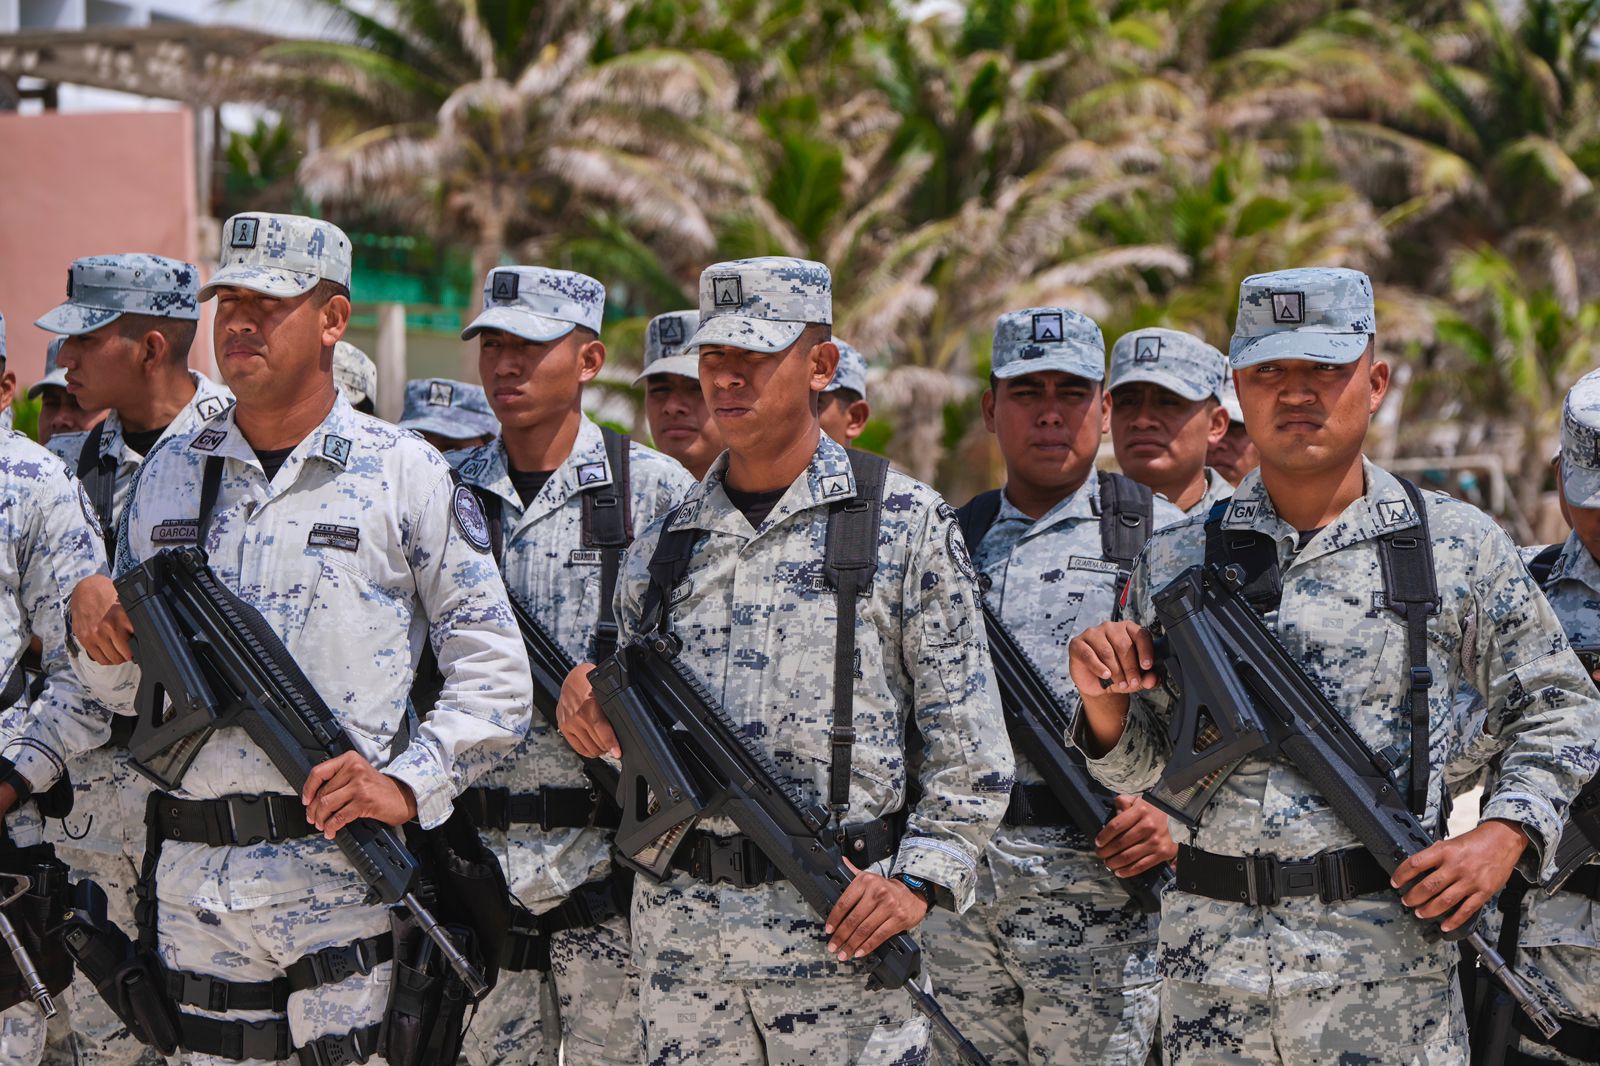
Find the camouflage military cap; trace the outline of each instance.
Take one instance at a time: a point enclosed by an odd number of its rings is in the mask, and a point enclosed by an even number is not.
[[[1238,314],[1229,354],[1232,369],[1237,370],[1274,360],[1305,360],[1346,365],[1359,359],[1375,331],[1375,309],[1371,282],[1363,272],[1341,268],[1299,268],[1249,276],[1241,284]]]
[[[365,400],[375,400],[378,374],[376,365],[366,353],[352,344],[341,340],[335,345],[332,368],[335,384],[350,404],[356,405]]]
[[[839,361],[833,379],[822,392],[826,393],[841,389],[850,389],[865,399],[867,381],[868,365],[864,356],[853,346],[835,337],[834,342],[839,350]]]
[[[1231,373],[1224,374],[1224,381],[1220,397],[1223,408],[1227,411],[1231,423],[1243,426],[1244,420],[1241,407],[1238,400],[1236,389]]]
[[[796,342],[808,324],[832,324],[831,275],[827,267],[818,262],[788,257],[763,257],[715,264],[703,271],[700,280],[700,325],[690,343],[696,346],[723,345],[763,353],[781,352]]]
[[[66,370],[59,366],[58,357],[66,338],[58,335],[50,341],[47,351],[43,377],[29,388],[27,395],[29,399],[35,399],[47,388],[54,387],[67,388]],[[0,358],[3,358],[3,326],[0,326]]]
[[[485,391],[481,386],[459,381],[434,378],[407,381],[403,414],[399,424],[401,428],[456,440],[495,435],[498,430],[498,422],[490,408]]]
[[[553,341],[566,336],[576,326],[584,326],[599,335],[603,318],[606,290],[599,281],[582,273],[531,266],[505,266],[492,269],[484,283],[482,312],[460,334],[465,341],[486,330],[500,330],[537,343]]]
[[[1157,385],[1192,401],[1219,398],[1222,384],[1229,376],[1227,361],[1220,351],[1196,336],[1172,329],[1152,328],[1126,334],[1117,341],[1111,352],[1108,388],[1114,390],[1124,384],[1145,382]]]
[[[1583,509],[1600,508],[1600,371],[1591,371],[1574,385],[1565,398],[1561,434],[1561,452],[1563,493],[1568,504]]]
[[[70,336],[91,333],[127,313],[195,321],[199,319],[197,267],[182,261],[144,253],[84,257],[74,261],[69,269],[66,301],[35,321],[37,326],[50,332]]]
[[[699,324],[699,313],[693,309],[666,313],[653,318],[647,326],[643,369],[635,378],[635,384],[651,376],[669,374],[698,379],[698,353],[690,342]]]
[[[219,268],[199,293],[202,300],[210,298],[220,287],[238,287],[281,298],[303,295],[324,280],[350,287],[352,274],[352,251],[350,239],[339,227],[323,220],[294,215],[263,213],[244,213],[232,217],[223,224]]]
[[[1056,371],[1098,382],[1104,380],[1106,351],[1103,336],[1098,325],[1080,312],[1061,307],[1037,307],[1008,312],[1000,316],[995,327],[991,370],[997,378],[1005,379],[1046,371]]]

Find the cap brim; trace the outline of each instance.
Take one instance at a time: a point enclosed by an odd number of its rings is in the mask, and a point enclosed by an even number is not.
[[[256,266],[236,266],[220,269],[199,291],[199,301],[209,300],[219,288],[230,287],[242,288],[277,298],[293,298],[309,292],[322,280],[317,274]]]
[[[480,415],[460,414],[453,416],[437,413],[403,419],[397,424],[400,428],[422,433],[430,433],[453,440],[466,440],[487,435],[493,436],[498,431],[498,422]]]
[[[44,389],[52,387],[67,388],[66,373],[64,369],[58,368],[28,388],[27,396],[30,400],[36,398]]]
[[[1600,471],[1574,466],[1568,458],[1562,458],[1562,485],[1564,498],[1570,506],[1581,509],[1600,509]]]
[[[90,333],[119,318],[125,312],[117,309],[94,308],[68,302],[60,305],[35,320],[35,325],[49,332],[65,336],[76,336]]]
[[[1244,420],[1242,410],[1236,398],[1230,397],[1224,397],[1221,402],[1224,409],[1226,411],[1231,422],[1241,425],[1244,425]]]
[[[774,353],[785,350],[795,343],[804,331],[806,323],[801,322],[763,319],[729,314],[715,316],[702,322],[688,344],[693,347],[726,346],[766,354]]]
[[[678,355],[662,357],[649,364],[635,378],[633,383],[638,384],[650,377],[662,375],[674,375],[698,380],[698,355]]]
[[[1215,391],[1199,387],[1175,374],[1157,369],[1141,368],[1132,368],[1111,379],[1107,388],[1112,391],[1124,385],[1138,383],[1149,383],[1165,389],[1193,402],[1215,397]]]
[[[1229,358],[1231,369],[1238,370],[1271,361],[1308,361],[1336,365],[1344,365],[1357,361],[1364,352],[1372,335],[1365,333],[1334,333],[1305,330],[1297,330],[1271,334],[1258,338],[1242,340],[1236,336],[1230,346]]]
[[[556,319],[511,307],[492,307],[479,314],[461,333],[461,340],[468,340],[487,330],[503,331],[535,343],[546,343],[564,337],[576,327],[574,323]]]
[[[1010,379],[1030,374],[1045,372],[1058,372],[1098,383],[1104,381],[1105,369],[1103,365],[1091,365],[1064,354],[1053,354],[1030,359],[1018,359],[992,371],[997,379]]]

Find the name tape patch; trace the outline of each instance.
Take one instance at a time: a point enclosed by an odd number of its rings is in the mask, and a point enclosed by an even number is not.
[[[307,546],[334,548],[353,552],[359,549],[359,528],[323,523],[318,523],[313,525],[308,537]]]
[[[1105,560],[1088,557],[1073,556],[1069,558],[1068,569],[1108,574],[1118,574],[1120,570],[1116,563]]]
[[[194,543],[198,537],[198,522],[189,519],[164,520],[151,530],[151,543],[160,545],[184,543]]]
[[[569,558],[569,565],[599,565],[601,561],[601,551],[597,549],[580,549],[572,549]]]

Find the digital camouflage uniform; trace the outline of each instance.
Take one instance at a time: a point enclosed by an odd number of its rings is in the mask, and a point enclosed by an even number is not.
[[[860,351],[848,343],[835,338],[835,343],[839,351],[839,359],[834,376],[822,393],[826,394],[842,389],[848,389],[865,399],[867,392],[868,363]]]
[[[405,398],[400,428],[419,433],[430,433],[458,442],[466,442],[482,436],[498,434],[499,427],[482,386],[448,379],[413,379],[406,383]]]
[[[988,661],[971,566],[951,509],[927,486],[890,471],[884,490],[875,579],[859,606],[853,721],[856,730],[846,825],[893,816],[907,805],[913,771],[922,789],[895,857],[873,867],[880,874],[902,871],[938,884],[941,906],[964,910],[974,899],[979,854],[1007,804],[1013,769]],[[647,1062],[916,1064],[925,1061],[929,1028],[901,991],[868,991],[864,970],[828,957],[822,919],[786,881],[744,889],[676,873],[660,884],[638,881],[633,904],[634,957],[641,971]],[[669,594],[670,625],[683,642],[682,658],[750,739],[766,751],[807,803],[826,797],[829,773],[836,600],[822,576],[828,504],[854,497],[857,487],[845,449],[823,435],[809,464],[756,531],[725,494],[726,455],[718,459],[672,520],[672,528],[702,530],[685,578]],[[702,324],[694,342],[772,352],[792,345],[808,322],[830,321],[830,278],[822,265],[785,258],[713,265],[701,276]],[[630,548],[617,600],[624,637],[638,633],[650,559],[665,523],[657,521]],[[915,772],[907,764],[907,730],[914,726],[927,743]],[[736,833],[731,821],[717,817],[702,823],[712,833]]]
[[[67,766],[77,803],[68,819],[46,821],[46,837],[78,878],[94,879],[107,893],[109,918],[129,928],[133,921],[134,884],[145,847],[144,806],[150,783],[131,768],[125,748],[110,744],[74,757]],[[111,327],[125,313],[198,321],[198,269],[191,264],[145,253],[80,258],[71,265],[67,301],[37,320],[36,324],[65,338]],[[75,1046],[78,1055],[105,1066],[159,1059],[135,1040],[90,983],[79,974],[64,997],[66,1008],[50,1023],[52,1047]],[[99,427],[98,461],[112,471],[112,511],[101,519],[114,527],[143,456],[124,440],[121,416],[113,408]],[[191,431],[232,404],[232,393],[197,372],[189,371],[196,392],[164,431],[162,438]],[[49,447],[76,473],[91,433],[52,436]]]
[[[698,350],[687,345],[699,325],[699,310],[669,312],[655,316],[647,325],[642,369],[633,381],[637,385],[656,375],[669,374],[698,380]]]
[[[481,511],[434,449],[396,427],[356,412],[338,395],[324,421],[296,446],[270,483],[230,409],[197,429],[162,441],[141,466],[120,525],[117,571],[124,572],[163,547],[193,537],[203,471],[210,456],[224,460],[220,488],[202,545],[220,582],[257,609],[334,711],[362,756],[412,790],[422,827],[441,825],[460,790],[513,749],[527,729],[530,688],[526,659],[488,545]],[[218,847],[169,839],[161,848],[155,879],[160,953],[167,966],[234,981],[269,981],[304,954],[386,932],[390,918],[334,843],[317,834],[275,843]],[[309,291],[321,277],[349,280],[349,242],[335,226],[294,216],[245,215],[226,223],[222,267],[210,286],[238,286],[286,297]],[[367,973],[289,995],[287,1017],[294,1046],[367,1027],[381,1020],[394,963],[382,962]],[[218,730],[199,751],[174,796],[190,801],[242,793],[295,794],[261,750],[237,726]],[[410,685],[425,642],[430,644],[444,678],[441,697],[397,755],[395,737],[405,722]],[[121,707],[129,703],[137,683],[136,666],[101,668],[80,654],[74,664],[99,697]],[[184,1012],[236,1020],[275,1017],[267,1011],[212,1012],[187,1004]],[[75,751],[91,745],[65,737],[56,750]],[[231,1061],[189,1052],[189,1062]]]
[[[928,917],[922,938],[936,993],[957,1025],[994,1063],[1091,1063],[1113,1066],[1143,1066],[1150,1051],[1159,1005],[1155,961],[1156,919],[1134,905],[1076,827],[1001,824],[985,851],[974,907],[959,916],[941,911]],[[1067,671],[1066,646],[1073,636],[1112,617],[1121,580],[1116,565],[1103,559],[1099,478],[1091,471],[1082,485],[1035,522],[1003,496],[994,523],[972,551],[978,571],[989,579],[984,598],[1068,705],[1078,702]],[[1040,372],[1059,372],[1098,382],[1105,376],[1105,347],[1098,325],[1077,312],[1061,308],[1038,308],[1004,314],[996,326],[993,367],[998,379]],[[1158,496],[1153,503],[1155,528],[1182,519],[1177,509]],[[1043,784],[1037,769],[1018,751],[1015,776],[1022,785]],[[1035,315],[1049,316],[1036,330]]]
[[[1389,890],[1327,906],[1314,897],[1291,897],[1271,907],[1225,902],[1174,890],[1164,897],[1160,937],[1165,1051],[1177,1064],[1276,1061],[1288,1063],[1463,1063],[1466,1056],[1464,1022],[1455,972],[1456,945],[1430,935]],[[1592,687],[1558,633],[1560,624],[1521,566],[1514,545],[1492,520],[1468,504],[1430,493],[1426,502],[1441,609],[1428,620],[1430,775],[1424,826],[1440,832],[1440,780],[1447,757],[1472,742],[1454,696],[1465,683],[1487,696],[1489,739],[1504,749],[1502,776],[1486,802],[1484,815],[1524,825],[1533,841],[1521,864],[1530,873],[1549,863],[1567,803],[1595,767],[1600,716]],[[1395,476],[1365,463],[1365,493],[1297,551],[1298,532],[1278,517],[1257,471],[1245,477],[1226,513],[1222,528],[1255,530],[1275,540],[1282,572],[1283,600],[1266,624],[1372,749],[1390,751],[1402,777],[1411,758],[1408,642],[1404,623],[1383,605],[1376,537],[1416,523],[1407,494]],[[1371,332],[1371,292],[1365,277],[1352,271],[1306,270],[1245,280],[1233,360],[1236,369],[1264,360],[1309,358],[1344,364],[1359,357]],[[1286,758],[1253,755],[1229,775],[1188,840],[1191,845],[1219,854],[1271,854],[1290,861],[1357,845],[1357,839]],[[1090,768],[1106,785],[1139,792],[1155,784],[1168,758],[1172,693],[1159,688],[1134,695],[1122,739]],[[1133,571],[1124,616],[1147,627],[1155,621],[1152,595],[1205,555],[1204,519],[1194,518],[1156,533]],[[1285,320],[1324,332],[1284,329]]]
[[[375,402],[378,374],[376,365],[366,353],[347,341],[341,340],[336,343],[332,363],[333,375],[337,389],[352,406],[367,402]]]
[[[1212,398],[1224,403],[1225,391],[1231,395],[1231,377],[1226,359],[1219,350],[1194,335],[1167,328],[1150,328],[1124,334],[1112,348],[1108,392],[1128,383],[1147,382],[1168,390],[1192,402]],[[1232,498],[1233,487],[1212,468],[1204,469],[1206,490],[1200,499],[1184,513],[1190,515],[1206,515],[1214,504]]]
[[[508,454],[500,440],[450,455],[464,482],[499,497],[504,539],[502,566],[508,588],[575,662],[587,661],[600,608],[600,553],[583,545],[583,491],[612,483],[622,475],[610,468],[600,427],[584,416],[571,451],[525,510],[510,478]],[[639,1061],[637,979],[628,980],[629,932],[625,915],[596,926],[554,933],[551,945],[553,992],[558,998],[559,1035],[546,1039],[539,1010],[546,984],[537,969],[502,974],[499,985],[480,1009],[469,1034],[468,1059],[475,1064],[554,1062],[558,1043],[566,1066]],[[484,834],[503,862],[513,894],[535,914],[550,911],[582,885],[608,877],[611,833],[601,828],[553,828],[522,824]],[[528,307],[524,321],[499,314],[500,327],[543,342],[551,331],[569,332],[575,322],[599,330],[605,290],[591,278],[592,296],[579,302],[550,298],[543,283],[552,275],[584,276],[532,268],[500,268],[486,285],[486,307]],[[512,757],[485,775],[480,784],[520,792],[589,786],[579,758],[558,732],[536,713],[528,735]],[[632,530],[635,534],[682,498],[693,481],[678,462],[633,442],[628,455]],[[513,269],[520,273],[517,295],[495,304],[492,278]]]

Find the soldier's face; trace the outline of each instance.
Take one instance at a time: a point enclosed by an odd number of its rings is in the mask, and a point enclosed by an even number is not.
[[[318,389],[333,389],[331,353],[349,320],[349,301],[337,295],[323,301],[316,290],[291,298],[274,297],[240,287],[223,287],[216,290],[215,349],[220,375],[243,405],[279,406]]]
[[[1244,425],[1230,421],[1227,430],[1221,439],[1209,449],[1206,464],[1217,470],[1222,477],[1236,487],[1248,473],[1260,465],[1259,454]]]
[[[124,335],[117,320],[86,334],[67,337],[58,354],[58,363],[67,373],[67,390],[85,409],[98,410],[113,407],[119,399],[127,399],[144,389],[140,367],[141,345],[138,340]]]
[[[554,341],[536,342],[499,330],[487,330],[479,335],[479,372],[491,407],[501,424],[509,429],[528,429],[563,418],[581,403],[582,386],[598,374],[606,357],[604,346],[575,330]]]
[[[1360,454],[1370,420],[1386,392],[1389,376],[1387,364],[1374,358],[1371,349],[1353,364],[1332,365],[1306,360],[1286,360],[1263,363],[1236,373],[1237,393],[1249,433],[1259,452],[1262,467],[1287,473],[1318,473],[1344,467]]]
[[[701,346],[699,368],[702,391],[727,448],[736,453],[762,455],[790,446],[817,423],[815,396],[831,382],[838,358],[837,347],[830,341],[808,345],[809,331],[782,353],[760,353],[729,346]]]
[[[87,431],[104,419],[108,413],[104,410],[86,411],[67,389],[59,386],[47,386],[40,393],[41,408],[38,422],[40,444],[47,443],[54,435]]]
[[[1223,438],[1227,423],[1226,413],[1215,400],[1190,401],[1170,390],[1146,381],[1121,385],[1111,391],[1110,428],[1117,462],[1127,476],[1146,484],[1161,483],[1197,478],[1205,466],[1208,449]]]
[[[1556,474],[1556,489],[1562,515],[1585,548],[1595,559],[1600,560],[1600,508],[1586,508],[1574,507],[1567,501],[1564,490],[1564,481],[1561,462],[1557,462],[1555,466]]]
[[[1086,478],[1092,468],[1105,428],[1107,413],[1102,386],[1083,377],[1050,371],[997,380],[982,400],[985,425],[997,438],[1009,478],[1035,491],[1071,491]]]
[[[660,373],[647,378],[645,410],[654,446],[679,462],[697,478],[703,477],[710,464],[723,449],[722,435],[711,417],[699,380],[678,374]]]

